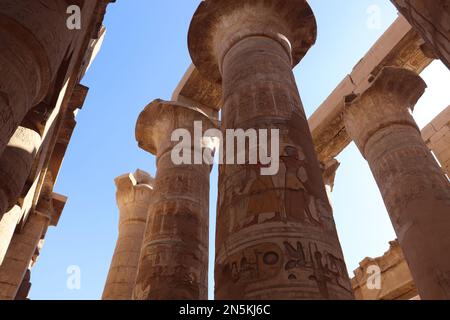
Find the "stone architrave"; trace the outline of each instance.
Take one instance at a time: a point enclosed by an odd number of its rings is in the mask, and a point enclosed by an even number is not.
[[[155,187],[143,242],[136,283],[133,298],[139,300],[207,300],[208,285],[209,193],[211,164],[203,160],[202,135],[208,130],[216,127],[212,120],[201,110],[178,102],[169,102],[155,100],[145,108],[139,117],[136,128],[136,138],[141,148],[156,156],[157,162],[157,172],[155,180]],[[178,129],[189,136],[187,141],[183,141],[184,147],[182,151],[173,149],[179,145],[178,135],[173,142],[170,136]],[[172,156],[181,154],[189,158],[181,164],[174,160]],[[197,165],[192,158],[198,156],[202,159]],[[200,132],[194,128],[195,123],[202,126]]]
[[[383,198],[415,283],[422,299],[450,299],[450,259],[447,253],[450,252],[450,184],[423,140],[419,129],[412,115],[413,107],[426,89],[426,84],[415,72],[395,67],[385,67],[374,80],[369,88],[361,94],[346,97],[346,105],[344,113],[344,121],[348,132],[369,164]]]
[[[119,222],[119,234],[102,298],[104,300],[131,300],[136,278],[137,270],[146,223],[150,203],[152,199],[153,189],[153,178],[147,173],[141,170],[137,170],[134,174],[125,174],[115,179],[115,183],[117,188],[116,198],[120,213]]]
[[[432,120],[426,127],[422,129],[422,137],[430,150],[431,150],[438,160],[443,170],[447,175],[450,179],[450,106],[449,106]]]
[[[220,165],[216,245],[215,299],[352,299],[353,295],[335,225],[307,121],[292,70],[300,61],[316,40],[316,21],[309,5],[303,0],[276,0],[266,1],[234,0],[226,1],[210,0],[201,3],[193,18],[188,36],[190,52],[193,62],[203,76],[214,82],[222,82],[223,97],[222,120],[222,131],[233,129],[279,130],[280,146],[279,172],[273,176],[261,175],[262,164]]]

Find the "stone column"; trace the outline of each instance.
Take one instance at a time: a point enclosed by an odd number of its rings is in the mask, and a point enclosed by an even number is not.
[[[38,245],[50,222],[50,217],[40,212],[36,212],[29,217],[24,228],[20,233],[16,233],[12,239],[5,258],[0,267],[0,300],[13,300],[16,296],[21,284],[28,269],[34,254]]]
[[[125,174],[115,179],[115,183],[117,188],[116,198],[120,213],[119,224],[119,234],[102,298],[105,300],[131,300],[136,278],[137,270],[149,207],[153,191],[153,179],[148,173],[138,170],[133,174]]]
[[[450,259],[448,255],[450,251],[450,184],[421,137],[420,132],[411,114],[414,106],[425,90],[427,84],[415,73],[405,69],[386,66],[363,94],[346,97],[344,119],[347,131],[369,164],[382,195],[401,246],[422,299],[450,299]]]
[[[391,0],[400,12],[417,31],[432,47],[435,54],[438,57],[450,68],[450,0],[440,0],[436,1],[424,0]]]
[[[0,219],[0,265],[1,265],[5,256],[16,228],[23,215],[23,210],[19,205],[15,205],[13,208],[3,215]]]
[[[194,16],[189,33],[189,48],[193,62],[202,74],[212,81],[222,82],[223,93],[222,130],[233,129],[278,129],[280,137],[279,150],[281,157],[272,160],[280,165],[278,173],[272,176],[260,174],[263,164],[221,165],[219,175],[219,191],[216,244],[215,299],[352,299],[353,295],[321,173],[305,114],[292,71],[316,40],[316,22],[309,5],[303,0],[278,0],[266,1],[234,0],[226,1],[210,0],[201,3]],[[242,149],[249,151],[248,145]]]
[[[27,269],[23,279],[15,297],[14,300],[22,300],[20,301],[28,300],[28,296],[31,289],[31,270],[29,269]]]
[[[136,138],[141,148],[155,155],[157,159],[157,172],[155,180],[155,189],[147,223],[138,270],[136,285],[133,295],[133,299],[146,300],[207,300],[208,284],[207,280],[208,272],[209,179],[211,165],[201,161],[195,165],[190,155],[202,156],[202,151],[200,137],[204,131],[215,126],[206,114],[195,108],[176,102],[166,102],[155,99],[141,114],[138,120],[136,130]],[[173,149],[179,142],[171,142],[171,135],[175,129],[182,129],[181,133],[190,136],[185,138],[183,151]],[[172,160],[172,155],[181,155],[187,157],[186,162],[180,163]],[[194,122],[201,124],[202,128],[194,129]]]
[[[13,208],[17,201],[20,195],[29,175],[42,140],[40,134],[35,130],[23,126],[19,126],[7,146],[0,158],[0,220],[4,213]]]
[[[43,100],[49,90],[51,84],[58,72],[58,69],[66,54],[69,54],[69,44],[77,32],[69,30],[66,26],[66,21],[68,17],[66,13],[68,5],[66,0],[41,1],[4,0],[0,2],[0,134],[0,155],[18,126],[29,110]]]

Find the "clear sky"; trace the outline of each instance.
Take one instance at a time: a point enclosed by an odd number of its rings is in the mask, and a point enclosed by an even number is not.
[[[135,123],[140,111],[155,98],[170,100],[173,91],[190,63],[186,40],[188,27],[199,0],[122,0],[109,6],[104,23],[108,30],[102,50],[82,83],[90,87],[90,92],[83,109],[78,116],[78,125],[69,147],[55,191],[70,197],[58,227],[49,229],[44,247],[38,262],[32,271],[31,299],[100,299],[117,237],[118,211],[115,201],[114,178],[124,173],[133,172],[138,168],[155,175],[155,158],[138,148],[134,136]],[[398,15],[389,0],[309,0],[318,21],[318,42],[294,71],[307,114],[311,115],[314,111],[395,19]],[[388,241],[396,238],[375,182],[366,163],[353,144],[338,157],[342,164],[337,175],[333,199],[336,222],[350,275],[364,257],[382,255],[388,248]],[[450,72],[437,61],[422,74],[429,85],[428,91],[416,108],[415,115],[420,126],[424,126],[445,107],[450,104],[450,93],[446,84],[450,83]],[[214,248],[214,237],[217,173],[214,169],[211,182],[211,234],[210,247]],[[73,291],[67,286],[68,270],[71,266],[79,266],[81,273],[81,288]],[[212,258],[210,268],[210,296],[213,288]]]

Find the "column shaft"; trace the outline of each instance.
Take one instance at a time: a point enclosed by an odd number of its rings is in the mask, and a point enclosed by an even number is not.
[[[13,208],[3,215],[0,219],[0,265],[1,265],[6,254],[15,230],[21,218],[22,218],[23,212],[21,207],[16,204]]]
[[[116,195],[118,206],[120,210],[119,234],[110,268],[102,298],[105,300],[131,300],[136,278],[139,259],[146,223],[153,186],[152,179],[147,173],[145,177],[142,171],[138,171],[135,175],[130,174],[124,175],[116,179],[117,193]]]
[[[69,44],[77,33],[66,28],[67,10],[68,5],[66,0],[42,1],[4,0],[0,4],[0,68],[1,72],[0,79],[0,154],[2,153],[17,127],[30,109],[41,101],[46,95],[62,61],[68,52]]]
[[[12,300],[14,299],[27,271],[39,242],[49,223],[49,218],[38,214],[32,214],[29,218],[24,228],[21,233],[16,233],[13,237],[5,258],[0,267],[0,300]]]
[[[5,212],[10,210],[16,203],[23,189],[31,170],[37,153],[42,141],[40,134],[34,130],[25,127],[19,126],[7,146],[0,158],[0,218]]]
[[[382,70],[369,89],[346,106],[344,118],[347,130],[356,143],[369,164],[385,203],[401,246],[422,299],[450,299],[450,260],[445,253],[450,251],[450,184],[422,139],[420,132],[411,114],[413,107],[424,91],[426,86],[422,79],[413,72],[403,69],[390,67]]]
[[[273,176],[261,175],[262,164],[228,164],[220,166],[216,246],[215,293],[216,299],[349,299],[353,297],[343,256],[308,125],[292,70],[293,64],[298,63],[314,41],[316,28],[313,15],[305,1],[210,1],[201,4],[194,17],[189,35],[191,56],[198,69],[213,80],[220,69],[223,89],[222,130],[232,129],[279,130],[279,160],[280,170]],[[248,155],[250,150],[248,143],[244,149]],[[210,55],[205,58],[205,51]]]
[[[194,135],[194,121],[201,122],[204,131],[214,126],[205,114],[194,109],[175,102],[163,102],[156,100],[145,109],[138,120],[136,135],[141,147],[157,156],[157,172],[155,180],[155,190],[150,210],[142,248],[135,289],[133,295],[134,299],[149,300],[206,300],[208,295],[209,185],[209,177],[211,168],[210,164],[195,164],[191,162],[175,164],[172,158],[172,151],[176,144],[171,141],[171,134],[176,129],[183,129],[185,133],[189,133],[189,143]],[[192,154],[202,151],[199,144],[190,144],[182,152]]]

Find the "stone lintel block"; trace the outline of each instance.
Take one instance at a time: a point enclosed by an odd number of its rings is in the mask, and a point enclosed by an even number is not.
[[[448,106],[445,110],[440,113],[436,118],[431,121],[433,122],[431,122],[433,126],[437,131],[441,129],[442,127],[446,126],[450,126],[450,106]]]
[[[450,127],[444,126],[443,126],[433,135],[431,136],[430,140],[431,144],[438,144],[442,141],[447,141],[450,131]],[[450,143],[450,141],[446,142],[449,143]]]
[[[77,109],[81,109],[87,97],[90,88],[81,84],[77,84],[74,89],[71,97],[68,104],[68,110],[69,110],[73,111]]]
[[[173,94],[172,99],[173,101],[184,102],[193,105],[197,105],[208,114],[217,114],[222,105],[222,90],[221,86],[210,81],[201,75],[197,68],[192,64],[191,64],[178,85]]]
[[[52,226],[56,227],[58,225],[59,221],[68,199],[66,196],[61,195],[57,193],[53,193],[52,195],[52,199],[54,211],[51,217],[50,222],[50,226]]]
[[[431,148],[432,150],[435,154],[439,154],[443,153],[449,149],[450,143],[447,139],[447,142],[445,139],[441,139],[435,143],[431,144]]]
[[[226,54],[235,44],[248,37],[267,37],[279,42],[291,57],[293,67],[299,63],[316,40],[317,27],[314,15],[306,0],[260,0],[256,1],[244,0],[233,0],[225,1],[211,0],[202,2],[195,13],[191,23],[188,38],[188,47],[194,64],[199,70],[202,75],[214,82],[221,82],[221,74],[222,62]]]
[[[152,198],[152,194],[154,190],[154,178],[148,173],[139,169],[134,173],[130,173],[119,176],[115,179],[116,189],[116,199],[120,212],[120,226],[126,223],[140,221],[145,223],[147,216],[147,208]]]
[[[430,123],[422,129],[421,134],[424,141],[428,144],[431,142],[430,140],[433,135],[437,132],[432,123]]]

